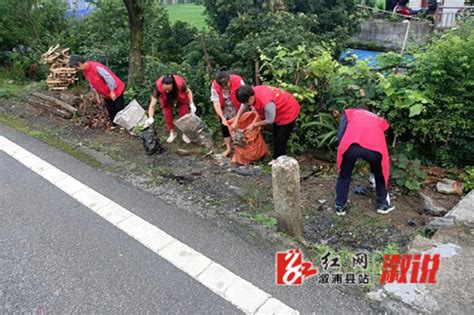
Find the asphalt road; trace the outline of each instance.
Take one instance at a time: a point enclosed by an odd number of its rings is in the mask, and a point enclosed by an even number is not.
[[[0,151],[0,313],[21,312],[48,313],[154,313],[225,314],[242,313],[238,308],[138,242],[5,153]],[[360,296],[347,293],[332,286],[321,286],[310,279],[301,286],[288,287],[275,285],[274,251],[265,249],[261,243],[252,244],[245,238],[225,226],[214,224],[187,211],[165,203],[157,197],[120,180],[115,176],[88,166],[67,154],[0,124],[0,134],[110,199],[231,271],[302,314],[317,313],[367,313],[373,311]]]

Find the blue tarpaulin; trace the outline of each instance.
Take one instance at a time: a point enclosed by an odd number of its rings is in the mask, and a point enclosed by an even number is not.
[[[375,68],[379,68],[379,66],[377,62],[377,56],[380,54],[385,53],[381,51],[372,51],[368,50],[358,49],[346,48],[348,49],[343,50],[340,56],[340,61],[342,61],[346,60],[352,56],[356,56],[358,60],[362,60],[367,62],[370,67]],[[413,61],[413,56],[406,53],[403,57],[403,61],[407,63]]]
[[[82,0],[67,0],[68,4],[68,8],[64,14],[68,17],[83,17],[89,15],[95,8],[95,7],[90,1]]]
[[[377,63],[376,57],[383,52],[379,51],[373,51],[358,49],[353,49],[349,48],[342,51],[340,58],[340,60],[344,60],[348,58],[352,55],[356,55],[357,59],[362,60],[368,62],[369,66],[376,68],[378,66]]]

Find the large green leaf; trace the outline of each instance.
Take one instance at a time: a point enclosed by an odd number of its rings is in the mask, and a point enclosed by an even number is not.
[[[416,104],[412,106],[411,105],[410,110],[409,117],[413,117],[418,115],[423,111],[424,107],[422,104]]]
[[[405,187],[411,191],[416,191],[420,189],[421,188],[421,184],[416,180],[411,178],[405,182]]]

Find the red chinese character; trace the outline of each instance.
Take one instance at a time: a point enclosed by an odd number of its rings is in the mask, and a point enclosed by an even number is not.
[[[398,278],[398,268],[400,264],[401,259],[399,254],[393,255],[389,255],[385,254],[384,257],[383,267],[382,274],[380,280],[380,284],[388,283],[392,283],[396,281]]]
[[[421,274],[420,278],[419,283],[428,283],[432,284],[436,283],[436,273],[439,267],[440,261],[440,254],[433,254],[432,257],[428,254],[424,254],[423,260],[421,268]],[[430,262],[432,263],[430,268]]]
[[[423,259],[421,267],[421,276],[418,277],[420,266],[420,260],[421,256],[420,254],[410,255],[404,255],[397,254],[393,255],[384,255],[384,260],[382,274],[380,280],[380,284],[389,283],[408,283],[407,276],[411,270],[410,283],[436,283],[436,278],[435,280],[436,273],[439,267],[440,257],[439,253],[432,256],[428,254],[423,255]]]
[[[303,261],[302,252],[298,249],[292,249],[285,252],[276,252],[276,283],[282,285],[299,285],[303,283],[303,279],[315,275],[317,272],[317,270],[313,268],[311,262]]]

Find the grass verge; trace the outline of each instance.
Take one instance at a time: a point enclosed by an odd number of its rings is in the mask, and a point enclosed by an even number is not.
[[[23,120],[13,116],[0,112],[0,123],[10,127],[19,131],[26,135],[40,140],[51,146],[52,146],[66,153],[91,166],[95,168],[102,168],[102,164],[98,161],[93,158],[61,140],[59,137],[50,130],[44,129],[32,129],[28,126],[27,122]]]

